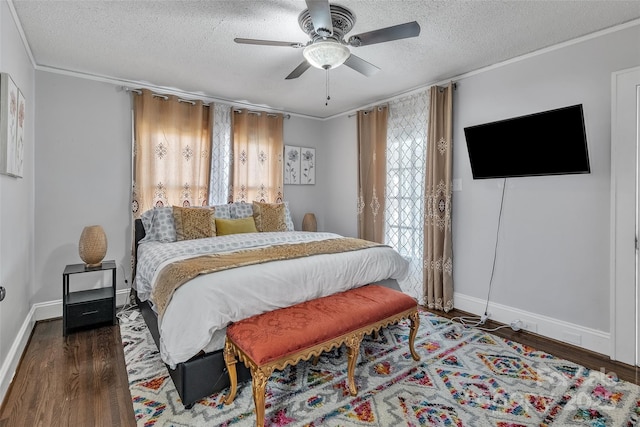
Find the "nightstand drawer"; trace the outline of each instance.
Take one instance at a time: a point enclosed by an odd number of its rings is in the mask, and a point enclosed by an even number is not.
[[[73,328],[107,322],[112,322],[113,318],[113,298],[108,298],[106,299],[88,302],[68,305],[66,309],[66,324],[67,328]]]

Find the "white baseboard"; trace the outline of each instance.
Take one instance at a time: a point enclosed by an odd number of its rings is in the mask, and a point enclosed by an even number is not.
[[[610,352],[610,333],[584,327],[561,320],[503,305],[490,302],[487,311],[490,319],[507,324],[519,319],[523,323],[522,329],[566,343],[609,356]],[[457,293],[454,293],[455,308],[474,314],[480,315],[484,313],[486,301],[481,299]]]
[[[62,317],[62,300],[56,300],[48,302],[37,303],[32,306],[23,323],[7,355],[0,368],[0,402],[3,401],[15,374],[17,368],[22,355],[27,345],[33,329],[37,321]],[[129,288],[116,291],[116,306],[122,306],[127,302],[130,290]]]
[[[2,403],[15,374],[18,364],[25,349],[32,331],[35,324],[34,316],[35,308],[32,306],[19,330],[15,340],[12,344],[7,355],[0,368],[0,401]]]

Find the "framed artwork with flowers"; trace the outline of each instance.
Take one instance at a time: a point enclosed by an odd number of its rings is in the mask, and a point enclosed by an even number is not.
[[[301,159],[300,184],[308,184],[310,185],[315,184],[315,149],[311,148],[301,147],[300,155]]]
[[[0,73],[0,173],[16,177],[22,177],[23,173],[24,138],[25,100],[22,94],[11,78],[9,74],[5,73]]]
[[[285,145],[284,150],[284,184],[300,184],[300,147]]]
[[[284,184],[306,184],[310,185],[315,184],[315,149],[311,148],[285,145],[284,150]]]

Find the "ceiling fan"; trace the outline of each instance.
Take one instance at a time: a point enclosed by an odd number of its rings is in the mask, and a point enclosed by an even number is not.
[[[307,33],[310,39],[307,43],[289,42],[242,38],[234,38],[235,43],[257,45],[302,48],[305,60],[288,75],[285,79],[296,79],[312,66],[321,69],[328,70],[344,64],[366,76],[372,76],[381,69],[351,53],[348,47],[358,47],[418,36],[420,32],[420,25],[415,21],[371,31],[351,36],[345,41],[344,37],[352,28],[356,21],[355,14],[347,8],[336,4],[330,4],[328,0],[306,0],[307,8],[298,16],[298,22],[302,30]]]

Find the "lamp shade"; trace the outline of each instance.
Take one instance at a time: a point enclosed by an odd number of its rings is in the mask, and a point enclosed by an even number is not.
[[[317,230],[317,224],[315,215],[312,213],[306,213],[303,218],[302,226],[302,230],[305,231],[316,232]]]
[[[86,265],[88,267],[95,267],[100,266],[106,254],[107,248],[107,237],[102,227],[98,225],[92,225],[84,228],[81,234],[79,242],[79,256]]]
[[[346,46],[334,41],[319,41],[304,48],[303,55],[308,62],[314,67],[322,69],[331,69],[343,64],[350,57],[350,51]]]

